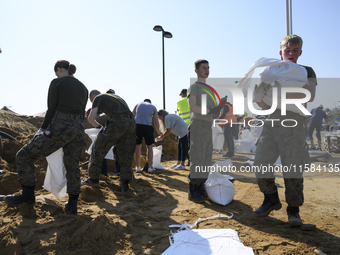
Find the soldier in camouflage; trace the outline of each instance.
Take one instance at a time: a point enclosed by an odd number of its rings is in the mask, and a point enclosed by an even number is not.
[[[287,119],[295,120],[290,123],[284,122],[287,127],[279,125],[274,125],[274,127],[265,124],[260,139],[258,140],[254,164],[257,168],[256,176],[260,190],[264,195],[264,199],[263,203],[259,208],[255,210],[255,216],[260,217],[266,217],[271,211],[281,209],[282,205],[279,199],[273,171],[264,171],[263,166],[272,166],[280,155],[281,158],[285,188],[286,201],[288,205],[287,210],[289,225],[293,227],[302,225],[302,221],[299,214],[299,207],[304,203],[303,190],[303,172],[305,165],[310,163],[308,148],[306,143],[307,131],[306,126],[309,120],[307,117],[288,110],[284,117],[278,109],[271,114],[270,119],[280,120],[275,122],[280,124],[282,120]],[[290,61],[296,63],[302,52],[302,39],[296,35],[289,35],[282,40],[280,54],[283,60]],[[316,76],[314,71],[311,67],[303,66],[307,70],[308,83],[303,87],[311,92],[311,98],[309,102],[313,101],[315,96]],[[286,98],[300,98],[301,94],[297,93],[289,93]],[[262,101],[256,103],[263,109],[267,109],[271,108]],[[298,125],[294,126],[297,121]]]
[[[5,200],[8,204],[17,205],[25,202],[28,204],[35,204],[35,198],[34,191],[36,182],[34,161],[40,157],[46,157],[62,147],[64,154],[63,160],[66,169],[67,187],[67,192],[69,195],[69,200],[65,205],[65,213],[77,215],[77,200],[81,192],[80,185],[80,174],[79,163],[83,146],[85,142],[84,123],[84,116],[88,95],[88,89],[77,79],[73,75],[76,71],[76,67],[65,60],[58,60],[54,68],[55,73],[58,78],[53,80],[50,85],[48,95],[48,108],[42,126],[34,137],[17,153],[16,158],[18,177],[23,189],[22,194],[6,196]]]
[[[94,186],[98,186],[102,161],[105,156],[111,147],[115,145],[117,159],[121,166],[120,180],[122,192],[129,192],[129,181],[134,179],[132,168],[133,159],[136,146],[136,123],[133,115],[125,101],[122,98],[115,94],[101,94],[96,90],[90,91],[90,96],[94,93],[96,94],[91,111],[88,118],[89,122],[94,126],[98,126],[95,120],[97,116],[98,111],[103,112],[109,117],[105,129],[101,129],[93,146],[88,168],[89,178],[81,183],[83,185]]]
[[[217,104],[212,96],[213,92],[205,83],[209,75],[209,61],[200,59],[195,62],[195,71],[197,75],[197,81],[188,88],[188,98],[191,115],[190,123],[188,129],[188,135],[190,142],[190,146],[189,153],[191,162],[190,163],[190,173],[188,177],[189,183],[189,187],[188,198],[195,203],[204,203],[206,198],[208,197],[204,184],[207,179],[208,173],[205,169],[212,165],[212,152],[213,148],[212,139],[212,131],[211,127],[212,121],[212,114],[218,114],[222,108],[226,101],[226,97],[222,99],[222,105],[217,105]],[[207,114],[202,114],[202,95],[207,95]]]

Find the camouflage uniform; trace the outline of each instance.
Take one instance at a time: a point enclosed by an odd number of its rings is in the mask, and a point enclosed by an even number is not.
[[[196,172],[196,166],[199,166],[200,170],[212,165],[212,149],[213,151],[212,136],[211,121],[207,121],[198,119],[191,119],[190,126],[189,124],[188,134],[190,138],[190,149],[189,151],[191,163],[190,166],[190,170],[189,181],[191,184],[198,185],[205,182],[208,175],[208,171],[204,172]]]
[[[309,164],[310,160],[308,150],[306,144],[307,130],[305,124],[299,124],[295,127],[288,127],[276,126],[272,127],[265,124],[260,138],[257,144],[254,166],[263,166],[273,165],[280,155],[282,165],[292,169],[287,172],[282,172],[284,178],[286,201],[290,207],[298,207],[302,205],[304,200],[303,193],[303,170],[304,164]],[[266,172],[264,173],[256,171],[256,175],[258,184],[261,192],[268,195],[277,192],[277,188],[275,184],[274,172]]]
[[[205,182],[207,178],[208,174],[207,168],[212,166],[212,152],[213,148],[212,137],[212,131],[211,127],[212,121],[212,113],[204,114],[192,112],[190,122],[188,129],[188,139],[190,142],[189,150],[190,162],[190,172],[188,177],[189,183],[195,185],[199,185]],[[214,108],[217,104],[217,103],[213,96],[214,92],[204,84],[197,81],[193,84],[189,86],[188,93],[189,99],[191,95],[196,97],[196,105],[202,107],[202,95],[206,95],[207,103],[207,108],[210,109]]]
[[[286,116],[282,116],[280,110],[276,109],[270,116],[270,119],[275,119],[281,121],[285,119],[293,119],[299,124],[294,127],[290,127],[276,126],[272,127],[265,124],[260,138],[258,141],[255,158],[254,165],[259,166],[262,164],[267,166],[274,164],[279,156],[281,157],[281,162],[283,167],[291,167],[290,172],[283,172],[283,174],[285,185],[285,191],[286,201],[290,207],[298,207],[302,205],[304,201],[303,192],[303,171],[305,164],[310,164],[310,160],[307,143],[306,144],[307,132],[307,124],[310,118],[299,114],[288,111],[287,112]],[[265,194],[272,194],[276,192],[274,173],[265,173],[267,174],[256,173],[258,184],[261,191]],[[302,66],[306,69],[308,79],[316,84],[317,84],[316,74],[312,68],[307,66]],[[286,121],[284,125],[293,125],[293,122]],[[292,171],[295,166],[296,172]]]
[[[133,175],[132,166],[133,160],[136,144],[136,123],[132,114],[127,113],[125,114],[118,114],[111,117],[107,122],[107,126],[104,132],[100,132],[97,137],[92,148],[88,171],[91,179],[99,179],[100,176],[101,166],[103,159],[112,146],[115,146],[117,159],[121,166],[120,180],[130,180],[134,179]]]
[[[79,163],[83,146],[85,142],[85,136],[84,129],[85,127],[83,115],[73,115],[56,112],[52,119],[50,124],[46,130],[33,138],[20,150],[18,152],[16,156],[17,170],[19,179],[19,183],[23,186],[35,186],[36,182],[34,161],[40,157],[46,157],[62,147],[64,152],[64,164],[66,169],[67,187],[67,193],[74,195],[81,193],[80,184],[80,174]]]

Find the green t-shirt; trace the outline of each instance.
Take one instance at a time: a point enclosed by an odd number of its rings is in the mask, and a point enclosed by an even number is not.
[[[280,121],[275,121],[274,124],[277,125],[281,125],[281,121],[286,119],[292,119],[296,120],[299,124],[305,124],[309,122],[310,116],[303,116],[298,113],[293,112],[289,111],[286,112],[286,115],[281,115],[281,109],[276,109],[270,116],[269,118],[272,119],[279,119]],[[317,80],[316,75],[313,69],[312,68],[307,66],[303,66],[307,71],[307,76],[308,80],[313,81],[317,86]],[[288,125],[294,125],[294,122],[292,121],[287,121],[283,124]],[[270,121],[270,125],[272,125],[271,123]]]
[[[196,97],[196,105],[201,107],[202,101],[202,95],[207,95],[207,109],[211,109],[218,105],[219,103],[215,98],[213,91],[202,83],[196,81],[194,84],[190,85],[189,89],[188,90],[188,97],[189,99],[191,94],[192,95]],[[202,115],[203,114],[191,112],[191,118],[194,118],[208,121],[212,121],[212,114],[208,113],[210,114]]]
[[[92,109],[98,107],[98,112],[104,112],[107,116],[111,117],[118,114],[129,114],[133,115],[125,101],[122,98],[115,94],[101,94],[97,96],[96,96],[93,102],[93,104]]]
[[[72,76],[64,76],[66,77],[57,78],[52,80],[49,88],[48,95],[48,107],[42,127],[43,129],[47,128],[54,115],[56,111],[69,114],[76,115],[85,115],[85,109],[88,98],[88,91],[86,87],[79,80]]]

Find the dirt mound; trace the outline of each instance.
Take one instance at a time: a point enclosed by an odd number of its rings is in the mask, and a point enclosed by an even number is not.
[[[24,119],[16,115],[6,111],[2,110],[0,110],[0,131],[2,131],[14,137],[15,138],[19,136],[20,135],[26,135],[34,133],[37,131],[37,128],[33,125],[28,122]]]
[[[274,212],[264,219],[254,219],[253,212],[262,202],[263,196],[259,191],[254,179],[243,179],[237,176],[235,183],[236,194],[234,200],[225,207],[215,204],[208,200],[203,204],[196,204],[188,200],[187,195],[188,186],[187,177],[189,168],[179,171],[169,169],[175,162],[177,151],[177,142],[173,135],[156,145],[163,144],[163,156],[173,156],[173,161],[161,160],[167,170],[158,170],[154,175],[146,172],[135,173],[136,180],[130,182],[131,189],[128,194],[120,193],[119,179],[114,176],[114,161],[108,161],[110,177],[101,176],[100,187],[83,187],[78,203],[78,216],[71,216],[64,213],[63,207],[68,198],[58,199],[42,188],[47,166],[47,161],[43,158],[36,161],[36,203],[33,207],[25,204],[14,207],[7,205],[4,201],[0,201],[0,254],[52,254],[69,255],[116,254],[120,255],[139,254],[162,254],[169,246],[168,235],[170,231],[169,225],[187,223],[192,224],[199,218],[206,218],[221,213],[232,212],[235,216],[231,219],[218,219],[200,223],[198,228],[231,228],[237,231],[244,245],[253,247],[255,254],[313,254],[315,247],[329,254],[337,254],[340,249],[339,194],[338,189],[340,182],[338,178],[305,179],[305,204],[301,209],[301,216],[305,223],[316,224],[317,229],[306,233],[298,228],[288,228],[285,208]],[[31,139],[41,124],[32,125],[27,121],[7,112],[0,111],[0,130],[9,134],[16,138],[16,143],[3,138],[3,147],[0,151],[0,169],[5,169],[5,174],[0,176],[0,195],[12,194],[22,190],[17,180],[15,153]],[[284,205],[284,183],[282,179],[277,179],[280,200]],[[232,161],[239,168],[246,159],[244,155],[236,154]],[[84,152],[91,142],[88,137],[80,165],[90,157]],[[88,178],[87,166],[80,167],[82,179]],[[213,154],[214,161],[225,160],[220,154]],[[145,147],[143,147],[142,166],[145,162]],[[340,162],[340,159],[333,159],[333,163]]]

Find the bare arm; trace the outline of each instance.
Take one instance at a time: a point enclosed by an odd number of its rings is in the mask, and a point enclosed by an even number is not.
[[[308,81],[306,85],[303,88],[307,89],[311,94],[311,97],[309,101],[307,102],[313,102],[315,97],[316,88],[316,84],[312,81]],[[305,98],[305,94],[301,93],[287,93],[286,97],[288,98],[286,99],[298,99]]]
[[[156,129],[156,131],[159,135],[163,135],[162,134],[159,130],[159,126],[158,115],[156,114],[154,114],[153,117],[154,124]]]
[[[136,105],[133,110],[132,112],[135,116],[136,115],[136,111],[137,105]]]
[[[89,124],[90,122],[94,127],[98,127],[100,125],[96,122],[95,121],[95,120],[97,116],[98,111],[98,107],[94,107],[96,108],[92,108],[88,117]]]
[[[190,95],[188,96],[189,108],[191,112],[202,114],[201,113],[201,107],[196,105],[196,96]],[[207,113],[211,112],[209,111],[211,110],[207,109]]]
[[[270,109],[270,105],[269,107],[267,104],[262,101],[260,102],[256,102],[258,105],[260,107],[264,110]]]
[[[160,139],[162,139],[171,134],[171,129],[167,129],[165,133],[160,136]]]

